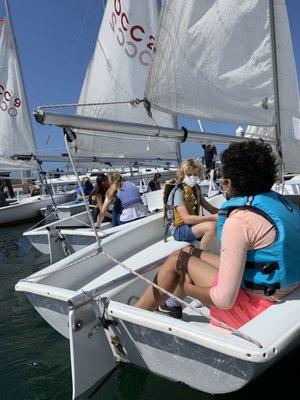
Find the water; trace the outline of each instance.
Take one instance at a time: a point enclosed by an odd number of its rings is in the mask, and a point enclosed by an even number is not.
[[[71,399],[71,374],[69,360],[69,345],[68,341],[46,324],[30,304],[25,294],[14,291],[14,285],[20,279],[25,277],[47,265],[48,257],[37,252],[21,234],[34,223],[21,224],[14,227],[0,228],[0,336],[1,340],[0,355],[0,400],[66,400]],[[95,400],[151,400],[155,399],[172,400],[211,400],[216,397],[168,381],[131,366],[126,365],[117,369],[90,399]],[[296,349],[291,355],[287,356],[252,383],[238,392],[230,394],[217,396],[218,400],[232,400],[247,397],[277,396],[278,388],[275,382],[281,383],[284,376],[284,387],[291,392],[298,390],[298,368],[292,366],[298,365],[300,349]],[[169,367],[176,368],[176,364]]]

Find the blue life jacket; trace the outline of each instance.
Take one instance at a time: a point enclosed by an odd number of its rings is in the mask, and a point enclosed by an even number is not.
[[[122,188],[118,190],[116,195],[120,201],[122,206],[122,209],[131,204],[138,203],[138,202],[142,203],[141,196],[140,197],[139,191],[135,185],[129,181],[124,181],[123,184]]]
[[[224,223],[234,209],[248,209],[261,215],[265,218],[273,225],[276,230],[276,237],[273,244],[264,248],[255,250],[248,250],[247,255],[244,273],[242,280],[242,287],[249,289],[254,289],[263,290],[265,295],[271,296],[278,289],[295,285],[300,283],[300,212],[296,205],[292,203],[286,198],[273,191],[248,197],[234,197],[222,204],[218,213],[217,228],[218,237],[220,242]]]

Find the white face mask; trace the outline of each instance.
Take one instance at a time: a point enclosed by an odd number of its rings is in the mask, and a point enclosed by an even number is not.
[[[193,176],[185,176],[184,180],[183,178],[183,183],[190,187],[194,187],[198,182],[199,181],[199,177],[195,175],[191,175]]]

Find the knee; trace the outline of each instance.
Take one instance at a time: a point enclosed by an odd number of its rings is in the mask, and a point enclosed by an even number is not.
[[[210,233],[215,233],[216,231],[216,221],[209,221],[207,227],[207,232]]]
[[[169,261],[172,262],[176,263],[180,255],[180,250],[177,250],[172,253],[171,254],[169,257]]]

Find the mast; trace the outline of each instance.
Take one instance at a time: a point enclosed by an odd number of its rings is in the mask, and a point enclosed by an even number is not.
[[[181,147],[179,142],[178,141],[175,145],[176,150],[176,154],[178,163],[179,165],[182,161],[182,156]],[[164,0],[156,0],[159,11],[160,12],[162,5],[162,1]],[[179,130],[178,117],[176,116],[174,116],[175,124],[175,125]]]
[[[270,24],[271,47],[272,49],[272,66],[274,87],[275,101],[275,107],[276,123],[275,128],[276,148],[279,160],[280,167],[279,174],[280,181],[283,181],[283,161],[281,141],[281,122],[280,107],[279,94],[278,71],[277,57],[276,36],[275,18],[274,5],[274,0],[269,0]]]

